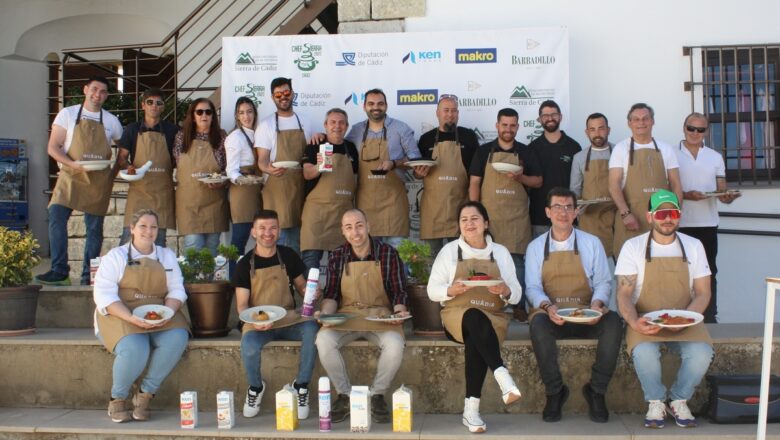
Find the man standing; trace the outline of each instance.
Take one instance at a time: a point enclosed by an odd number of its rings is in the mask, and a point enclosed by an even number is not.
[[[423,158],[437,161],[436,166],[432,168],[427,166],[415,167],[415,176],[423,179],[424,189],[421,202],[420,238],[431,246],[431,258],[435,258],[442,246],[458,236],[458,207],[467,200],[469,183],[468,172],[473,157],[479,143],[476,133],[470,129],[458,126],[459,111],[457,97],[448,93],[440,96],[436,114],[440,126],[427,132],[420,137],[418,145]]]
[[[704,313],[704,322],[709,323],[717,323],[717,283],[716,279],[717,269],[716,261],[718,246],[718,228],[719,218],[716,198],[704,196],[704,192],[725,192],[717,198],[722,202],[729,204],[742,194],[738,192],[726,193],[725,165],[722,155],[704,145],[704,139],[707,133],[708,122],[705,116],[700,113],[692,113],[686,117],[683,126],[685,139],[681,141],[676,151],[679,164],[679,172],[685,201],[680,222],[680,231],[701,241],[704,247],[711,273],[711,296],[709,304]]]
[[[619,316],[608,309],[612,278],[604,249],[596,236],[574,229],[573,223],[577,216],[576,195],[567,188],[558,187],[550,190],[547,199],[546,214],[552,222],[551,230],[530,242],[526,256],[526,283],[529,300],[536,311],[530,318],[530,334],[537,363],[546,390],[547,402],[543,412],[543,421],[556,422],[560,420],[562,408],[570,392],[563,381],[558,364],[558,352],[556,341],[560,339],[579,338],[598,339],[595,362],[592,367],[590,382],[584,386],[582,392],[588,405],[590,420],[600,423],[607,423],[609,415],[604,398],[610,380],[615,369],[623,332]],[[604,314],[586,323],[568,323],[557,313],[561,308],[589,308]]]
[[[614,148],[609,160],[609,191],[617,209],[614,228],[613,255],[617,256],[625,241],[649,230],[649,224],[645,221],[649,199],[652,194],[660,189],[672,190],[680,200],[682,195],[677,158],[671,146],[653,138],[654,112],[652,108],[643,102],[632,105],[627,115],[628,125],[632,133],[631,137],[620,142]]]
[[[262,193],[264,208],[274,210],[278,213],[281,230],[279,242],[300,253],[300,228],[304,197],[304,179],[300,166],[292,168],[276,167],[272,163],[285,162],[294,162],[301,164],[307,139],[312,139],[313,143],[321,138],[307,119],[292,110],[293,92],[291,79],[279,77],[272,80],[270,87],[273,101],[276,107],[275,113],[259,121],[256,133],[254,146],[258,149],[258,165],[262,172],[268,175]]]
[[[531,225],[528,210],[528,199],[526,188],[538,188],[542,186],[542,172],[535,153],[527,146],[515,140],[519,125],[517,112],[510,108],[504,108],[498,112],[496,127],[499,138],[480,147],[474,156],[469,172],[470,178],[469,201],[481,201],[488,211],[491,219],[490,233],[494,241],[507,247],[513,258],[518,279],[523,285],[524,281],[524,255],[531,238]],[[494,163],[506,163],[519,166],[520,170],[513,172],[500,172],[494,168]],[[526,321],[525,296],[515,308],[515,317],[521,321]]]
[[[360,156],[357,207],[364,211],[373,229],[373,237],[379,238],[395,247],[399,245],[401,240],[409,236],[409,204],[402,171],[389,173],[411,159],[420,159],[420,153],[414,141],[414,132],[406,123],[387,116],[387,102],[385,93],[380,89],[371,89],[365,93],[365,98],[363,107],[369,119],[355,124],[345,138],[358,146]]]
[[[172,152],[176,134],[179,130],[178,125],[160,119],[165,107],[165,100],[162,91],[158,89],[148,89],[141,96],[141,105],[144,112],[144,119],[127,125],[118,144],[119,148],[117,157],[118,169],[125,169],[132,165],[136,169],[142,167],[148,160],[153,163],[141,180],[130,182],[129,186],[125,211],[125,221],[120,244],[124,244],[129,238],[129,227],[133,214],[140,209],[153,209],[158,215],[159,230],[155,244],[164,247],[166,242],[166,229],[176,227],[173,178],[173,165]]]
[[[542,171],[543,181],[540,187],[530,189],[530,216],[534,238],[546,232],[550,227],[550,220],[546,215],[546,208],[547,192],[556,187],[569,187],[572,164],[572,160],[575,154],[582,150],[578,142],[566,135],[560,128],[562,117],[561,110],[557,103],[551,100],[543,101],[539,108],[537,121],[542,125],[543,135],[532,141],[529,146],[537,155]]]
[[[593,113],[587,117],[585,133],[590,142],[590,146],[574,156],[571,169],[570,188],[582,200],[609,199],[609,173],[608,164],[612,148],[612,144],[608,140],[610,129],[606,115],[599,113]],[[580,212],[578,219],[580,229],[596,236],[600,239],[607,256],[613,256],[613,245],[615,213],[616,209],[612,201],[584,207]]]
[[[352,341],[363,338],[379,346],[382,350],[377,363],[377,372],[371,387],[371,416],[374,423],[389,423],[390,415],[384,396],[402,362],[405,342],[401,320],[386,322],[372,322],[363,318],[394,315],[401,318],[409,315],[407,308],[408,301],[404,288],[406,280],[403,265],[396,251],[392,246],[374,239],[369,235],[370,225],[364,213],[358,209],[351,209],[342,216],[341,227],[346,243],[330,252],[326,285],[321,308],[322,314],[340,312],[352,314],[356,316],[341,325],[330,327],[326,325],[319,331],[316,341],[321,363],[334,386],[338,396],[332,406],[331,417],[333,422],[342,422],[350,413],[349,393],[351,388],[344,361],[340,353],[340,348]]]
[[[291,289],[291,285],[303,297],[306,284],[305,272],[306,268],[298,255],[289,247],[278,245],[280,227],[276,212],[269,210],[261,210],[254,217],[251,233],[256,242],[256,247],[237,262],[233,282],[235,289],[238,314],[249,308],[262,305],[276,305],[287,309],[287,314],[282,319],[268,324],[259,323],[253,324],[244,323],[242,328],[241,351],[242,361],[249,385],[243,410],[244,417],[255,417],[259,412],[266,384],[261,377],[261,351],[267,343],[276,340],[286,340],[301,341],[301,357],[296,378],[293,385],[298,395],[298,418],[307,419],[309,412],[309,385],[316,358],[315,338],[319,327],[313,320],[302,320],[295,310],[295,301]]]
[[[90,285],[90,260],[99,256],[103,238],[103,224],[110,200],[114,177],[118,169],[116,165],[113,169],[87,170],[79,163],[83,161],[101,160],[108,161],[112,155],[110,144],[119,140],[122,135],[122,127],[117,117],[101,108],[108,96],[108,82],[106,78],[96,76],[89,79],[83,90],[85,98],[83,103],[67,107],[59,111],[53,123],[47,148],[48,154],[62,166],[48,208],[48,232],[50,241],[51,267],[50,271],[34,278],[37,283],[51,285],[70,285],[68,258],[67,224],[73,210],[83,211],[86,228],[86,240],[84,248],[81,285]]]
[[[649,212],[644,215],[652,230],[626,242],[619,255],[615,271],[618,283],[617,293],[619,309],[628,326],[626,334],[627,350],[631,355],[645,398],[649,405],[644,425],[650,428],[663,428],[667,409],[665,402],[668,396],[671,400],[668,409],[679,427],[695,427],[697,424],[686,403],[707,371],[714,353],[708,331],[702,322],[683,329],[663,329],[642,315],[648,312],[666,309],[678,309],[704,313],[710,298],[710,272],[703,247],[697,239],[676,232],[681,218],[677,195],[667,190],[659,190],[650,197]],[[676,379],[668,393],[663,383],[660,350],[661,345],[665,345],[669,351],[680,355],[681,363]]]

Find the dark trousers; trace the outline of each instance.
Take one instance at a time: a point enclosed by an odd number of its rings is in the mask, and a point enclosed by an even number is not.
[[[488,317],[478,309],[469,309],[464,314],[462,320],[462,330],[465,349],[465,362],[466,396],[480,398],[485,376],[488,368],[494,370],[503,366],[498,338]],[[455,341],[452,335],[444,330],[449,340]]]
[[[557,325],[550,320],[547,314],[541,313],[534,316],[530,325],[530,334],[533,348],[542,380],[545,386],[546,395],[553,395],[559,393],[563,385],[563,379],[559,370],[557,340],[575,338],[598,339],[596,360],[592,367],[590,380],[592,389],[598,393],[605,394],[610,380],[614,372],[621,345],[623,330],[622,321],[616,312],[610,312],[602,316],[597,324],[593,325],[566,323],[561,326]]]
[[[680,232],[698,239],[703,244],[711,274],[711,296],[710,301],[704,313],[704,323],[717,323],[717,282],[716,275],[718,270],[716,261],[718,248],[718,237],[717,226],[713,227],[688,227],[679,229]]]

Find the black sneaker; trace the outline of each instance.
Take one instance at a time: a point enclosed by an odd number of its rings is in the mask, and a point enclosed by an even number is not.
[[[344,394],[338,394],[337,398],[333,403],[330,414],[332,423],[338,423],[344,421],[350,414],[350,403],[349,396]]]
[[[568,386],[564,385],[559,393],[552,395],[547,395],[547,399],[545,407],[543,411],[543,420],[546,422],[557,422],[561,420],[562,412],[562,408],[569,395],[569,391]]]
[[[375,423],[390,423],[390,413],[383,395],[379,394],[371,396],[371,411],[372,421]]]
[[[589,383],[587,383],[583,386],[582,393],[588,405],[590,420],[597,423],[606,423],[609,417],[609,413],[605,401],[605,396],[593,390]]]
[[[49,271],[44,274],[33,277],[33,283],[38,283],[44,285],[69,286],[72,285],[68,274],[60,274],[53,271]]]

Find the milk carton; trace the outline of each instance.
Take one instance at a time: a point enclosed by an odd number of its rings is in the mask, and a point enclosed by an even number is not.
[[[413,424],[412,401],[412,390],[402,385],[393,393],[392,398],[393,417],[392,421],[393,425],[393,432],[411,432]]]
[[[319,172],[333,172],[333,145],[329,143],[326,143],[319,146],[319,154],[322,158],[322,163],[319,164],[318,167]]]
[[[94,285],[94,284],[96,273],[100,264],[100,257],[95,257],[97,258],[90,259],[90,285]]]
[[[277,430],[282,431],[292,431],[298,429],[297,398],[297,392],[290,384],[286,384],[281,390],[276,393],[276,420]]]
[[[234,401],[234,396],[233,391],[220,391],[217,395],[217,420],[219,429],[232,429],[235,424]]]
[[[185,391],[180,394],[180,416],[181,420],[180,425],[182,429],[192,429],[198,426],[198,406],[197,391]]]
[[[370,391],[368,386],[353,386],[350,395],[350,412],[351,432],[357,432],[361,433],[370,431],[371,425],[371,406]]]
[[[218,255],[215,259],[215,264],[214,281],[224,281],[228,280],[228,268],[227,264],[228,260],[222,255]]]

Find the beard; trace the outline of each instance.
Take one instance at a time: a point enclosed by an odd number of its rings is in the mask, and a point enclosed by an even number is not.
[[[549,121],[544,124],[543,125],[544,130],[547,132],[552,133],[557,131],[560,125],[560,122],[553,120]]]
[[[675,234],[678,228],[673,224],[669,223],[670,224],[662,223],[655,223],[654,221],[653,225],[653,230],[664,236],[671,236]]]
[[[457,124],[455,123],[444,123],[443,128],[445,129],[442,131],[447,132],[453,132],[456,130]]]
[[[602,148],[607,142],[607,138],[598,136],[591,139],[590,140],[592,146],[598,148]]]

